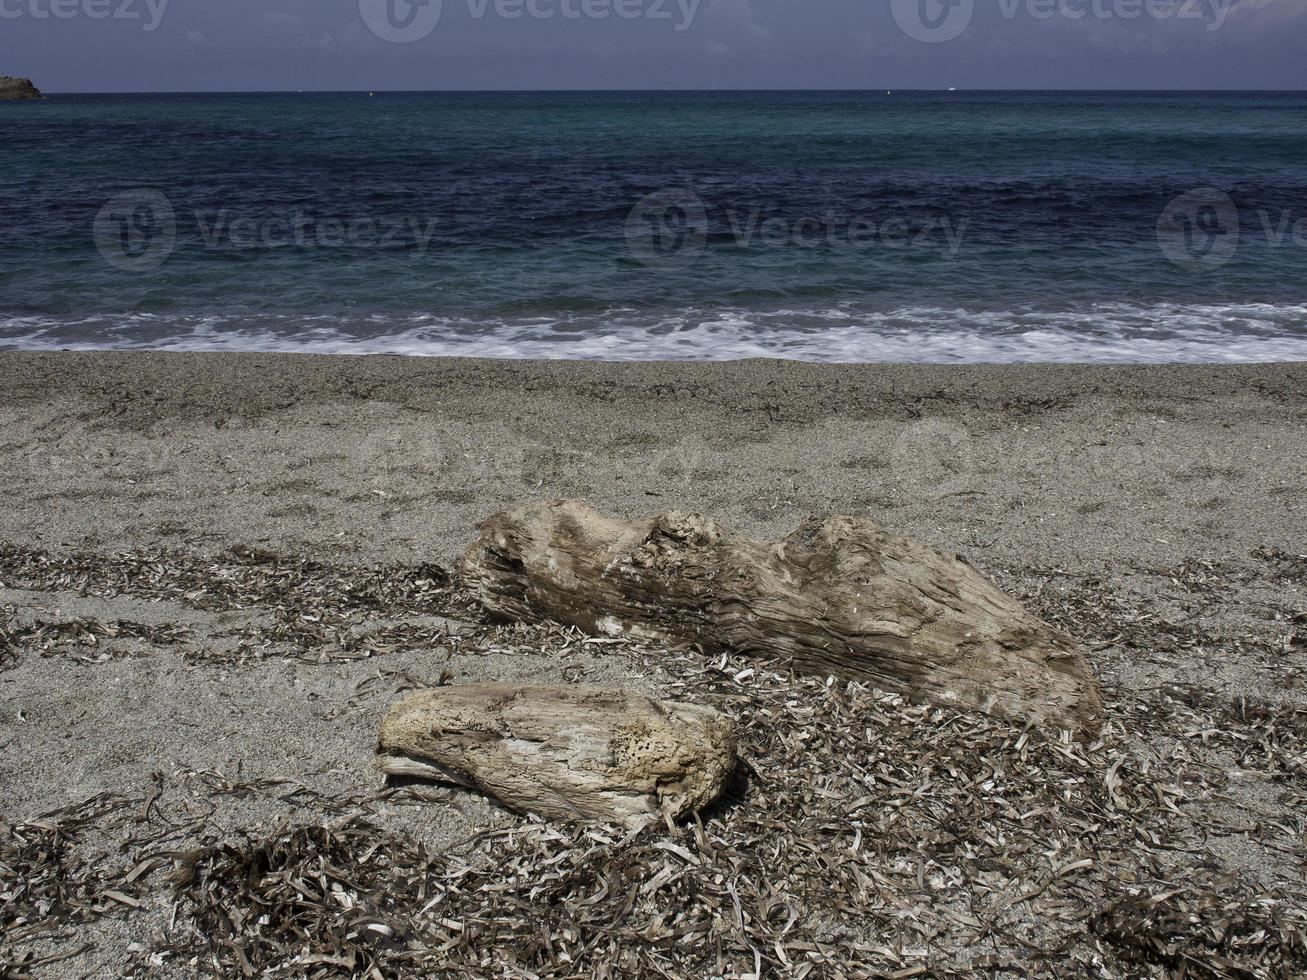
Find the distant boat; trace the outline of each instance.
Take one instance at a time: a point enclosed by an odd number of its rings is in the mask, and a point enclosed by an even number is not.
[[[954,87],[951,87],[947,90],[950,92],[954,92],[958,90]]]

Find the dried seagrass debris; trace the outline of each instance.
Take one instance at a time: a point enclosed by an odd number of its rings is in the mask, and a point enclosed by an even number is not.
[[[0,672],[10,669],[17,665],[22,655],[26,638],[22,629],[10,610],[6,609],[0,623]]]
[[[1203,766],[1199,739],[1159,766],[1136,754],[1115,724],[1088,747],[957,712],[916,707],[866,688],[798,679],[766,662],[704,658],[690,649],[672,655],[631,645],[625,654],[664,664],[677,698],[710,703],[736,714],[750,774],[719,808],[683,829],[652,828],[633,836],[616,829],[513,823],[438,855],[428,855],[411,840],[358,822],[251,839],[240,854],[280,854],[266,875],[250,876],[246,859],[227,864],[218,899],[195,898],[195,882],[183,888],[193,902],[234,910],[247,939],[215,918],[200,918],[195,938],[217,972],[243,973],[241,950],[256,973],[336,957],[361,975],[420,976],[435,969],[459,975],[657,976],[739,976],[757,971],[779,976],[972,975],[996,964],[1023,975],[1137,976],[1140,963],[1166,969],[1171,960],[1138,948],[1121,898],[1189,888],[1210,827],[1187,815],[1190,799],[1216,788],[1219,774]],[[1307,969],[1307,952],[1297,940],[1307,899],[1300,888],[1279,890],[1277,918],[1257,919],[1223,950],[1189,942],[1190,975],[1282,977]],[[314,851],[326,848],[339,882],[362,895],[363,918],[383,916],[399,946],[380,948],[345,911],[287,886],[317,880],[313,896],[324,894]],[[1215,901],[1192,904],[1192,935],[1214,935],[1233,909],[1252,909],[1260,899],[1251,880],[1212,877],[1203,885]],[[370,863],[381,853],[393,906],[371,896]],[[1300,815],[1292,827],[1252,829],[1267,844],[1283,844],[1306,830]],[[552,639],[565,647],[585,640],[565,631]],[[322,942],[307,942],[325,907]],[[314,834],[341,833],[330,845]]]
[[[1222,881],[1203,871],[1182,887],[1150,893],[1140,889],[1112,902],[1091,919],[1092,930],[1119,950],[1125,960],[1157,965],[1199,977],[1286,975],[1278,971],[1293,963],[1307,963],[1307,910],[1279,890],[1265,892],[1234,875]]]
[[[188,651],[187,659],[202,663],[245,663],[276,655],[312,663],[355,660],[448,643],[448,628],[432,622],[431,617],[477,618],[471,603],[458,600],[447,573],[437,565],[337,567],[301,558],[281,556],[239,545],[213,557],[165,550],[113,555],[89,554],[56,555],[43,550],[0,543],[0,582],[12,587],[50,592],[73,591],[106,599],[118,595],[175,602],[210,613],[260,609],[269,614],[270,622],[232,630],[238,641],[233,651]],[[23,648],[40,642],[39,635],[15,635],[12,624],[0,631],[0,670],[13,664]],[[128,635],[153,643],[183,642],[181,623],[153,627],[129,627]],[[429,622],[368,625],[370,618],[424,616]],[[121,624],[99,624],[102,629],[121,628]]]
[[[1270,568],[1272,580],[1301,584],[1307,581],[1307,555],[1285,551],[1274,547],[1262,547],[1253,551],[1252,556]]]
[[[63,555],[7,543],[0,545],[0,580],[10,587],[56,591],[72,590],[95,596],[125,595],[181,601],[196,608],[225,610],[295,602],[316,603],[329,610],[373,610],[432,611],[437,599],[451,593],[449,574],[436,565],[347,567],[329,565],[302,557],[280,556],[238,545],[212,556],[180,551],[156,550],[116,554],[78,553]]]
[[[16,663],[21,651],[35,652],[43,657],[63,656],[81,662],[94,663],[117,656],[127,656],[120,647],[113,653],[98,651],[102,640],[136,640],[156,646],[169,646],[187,642],[191,636],[191,628],[184,624],[144,624],[123,620],[103,620],[87,617],[53,621],[39,619],[25,625],[18,625],[12,621],[4,628],[0,628],[0,650],[11,650],[11,666]],[[0,652],[0,670],[4,665],[4,654]]]
[[[158,952],[210,975],[554,977],[782,977],[1167,976],[1285,978],[1307,975],[1303,942],[1307,857],[1307,722],[1300,696],[1257,700],[1184,676],[1131,687],[1117,682],[1117,662],[1186,664],[1210,654],[1284,677],[1302,655],[1284,644],[1297,612],[1291,582],[1275,587],[1267,566],[1189,564],[1134,591],[1086,576],[1025,571],[1010,588],[1046,619],[1088,637],[1103,676],[1108,723],[1097,741],[1075,743],[961,711],[916,707],[868,687],[792,676],[786,664],[599,639],[551,623],[528,627],[477,623],[456,590],[403,577],[395,607],[402,615],[457,617],[461,635],[440,641],[465,653],[546,655],[567,666],[601,652],[649,679],[665,698],[711,707],[734,716],[747,778],[696,823],[630,835],[618,829],[545,825],[501,813],[473,837],[436,854],[422,849],[411,819],[440,821],[461,799],[425,800],[414,788],[338,795],[285,780],[249,779],[223,764],[178,779],[199,809],[188,817],[166,796],[156,805],[180,825],[115,823],[140,811],[140,801],[85,824],[121,842],[122,856],[87,868],[71,850],[49,880],[91,897],[107,889],[169,907],[158,872],[123,886],[124,870],[160,859],[162,850],[208,853],[178,892],[176,921]],[[197,602],[318,616],[326,641],[299,654],[336,656],[336,639],[367,630],[371,569],[335,569],[284,558],[217,556],[154,569],[141,555],[17,564],[58,591],[72,578],[99,590],[126,581],[141,594],[179,601],[198,588]],[[202,804],[228,796],[261,819],[285,815],[310,826],[280,830],[254,824],[224,840]],[[445,680],[439,655],[408,677],[378,672],[370,692],[438,687]],[[62,927],[73,932],[90,916],[139,914],[125,905],[93,899]],[[35,961],[31,935],[0,955],[3,964]],[[1251,606],[1240,583],[1251,574],[1266,606]],[[0,551],[0,579],[14,583],[14,567]]]
[[[437,935],[419,928],[415,914],[429,901],[429,863],[421,849],[364,822],[348,822],[342,825],[295,829],[267,837],[176,855],[175,889],[193,923],[190,935],[183,940],[186,953],[201,955],[216,975],[255,976],[272,969],[291,969],[302,975],[392,976],[406,966],[436,962]]]
[[[70,807],[54,811],[28,822],[12,824],[0,816],[0,964],[19,961],[12,951],[13,944],[56,928],[131,905],[132,884],[122,882],[109,867],[86,866],[72,855],[79,836],[88,827],[104,828],[120,820],[135,802],[106,792]]]

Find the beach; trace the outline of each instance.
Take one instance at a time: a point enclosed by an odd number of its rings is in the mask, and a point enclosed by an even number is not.
[[[506,962],[537,975],[632,975],[660,963],[675,975],[789,975],[890,975],[995,967],[1053,976],[1037,946],[1106,976],[1145,975],[1222,955],[1271,977],[1303,969],[1307,762],[1307,365],[822,365],[780,361],[600,363],[291,355],[1,352],[0,723],[0,866],[28,868],[0,949],[16,976],[186,975],[241,963],[191,885],[237,909],[255,887],[234,870],[250,841],[284,840],[259,860],[311,861],[314,851],[284,828],[336,827],[338,851],[366,864],[381,833],[396,868],[421,844],[442,880],[470,887],[388,912],[386,942],[366,947],[387,976],[422,965],[399,955],[446,935],[453,974],[499,976]],[[790,674],[780,665],[590,642],[572,630],[487,625],[459,593],[454,569],[482,519],[517,501],[574,497],[628,518],[669,510],[700,510],[753,537],[779,539],[812,514],[858,514],[958,555],[1085,645],[1102,684],[1110,721],[1094,745]],[[657,830],[692,860],[617,833],[607,844],[542,827],[462,790],[384,787],[371,758],[379,716],[404,690],[479,680],[602,684],[715,705],[739,718],[751,785],[698,829]],[[66,914],[43,919],[34,842],[47,838],[69,883]],[[238,921],[241,954],[259,967],[307,955],[307,941],[273,953],[252,918]],[[519,924],[534,886],[558,902],[540,922]],[[191,879],[170,877],[182,854],[208,847]]]

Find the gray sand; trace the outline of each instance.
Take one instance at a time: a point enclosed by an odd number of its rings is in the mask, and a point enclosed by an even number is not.
[[[810,512],[864,513],[987,563],[1110,568],[1123,560],[1165,565],[1187,556],[1244,554],[1252,546],[1302,543],[1307,367],[823,366],[761,361],[722,365],[544,363],[247,355],[7,354],[0,357],[7,537],[50,547],[115,548],[157,543],[243,541],[338,558],[451,561],[479,520],[501,503],[532,497],[579,496],[616,511],[703,507],[756,535],[781,534]]]
[[[665,509],[703,509],[754,536],[782,536],[810,513],[860,514],[959,554],[1018,594],[1056,605],[1058,593],[1092,585],[1204,632],[1210,647],[1143,660],[1103,645],[1093,653],[1106,687],[1133,692],[1181,681],[1223,699],[1303,706],[1304,652],[1291,617],[1307,608],[1301,578],[1267,579],[1254,552],[1307,553],[1307,365],[1228,367],[827,367],[775,362],[620,365],[244,355],[0,353],[1,542],[62,555],[168,550],[215,557],[236,544],[343,565],[454,563],[482,518],[510,501],[581,496],[599,508],[632,516]],[[403,676],[628,684],[656,694],[666,690],[663,674],[593,645],[563,661],[525,646],[470,650],[458,645],[324,665],[275,658],[244,664],[206,654],[231,653],[241,630],[267,625],[267,610],[215,612],[130,596],[90,597],[77,585],[37,592],[0,578],[0,599],[13,626],[89,619],[187,627],[177,644],[119,637],[45,657],[31,650],[0,677],[0,817],[16,824],[105,792],[140,798],[161,785],[157,806],[178,824],[216,807],[186,838],[210,842],[281,820],[315,820],[295,795],[211,796],[212,781],[290,780],[333,798],[376,793],[369,751],[379,715],[407,684]],[[515,818],[466,793],[436,789],[428,806],[372,804],[374,822],[439,847]],[[131,941],[148,947],[166,926],[165,903],[127,918],[102,917],[40,951],[68,951],[88,940],[98,946],[40,974],[90,976],[121,962]],[[1267,885],[1302,878],[1295,861],[1234,835],[1211,845],[1233,864],[1265,875]],[[1208,562],[1221,582],[1220,594],[1197,599],[1174,573]],[[405,623],[455,637],[470,624],[403,615],[358,624],[362,631]],[[1243,793],[1286,815],[1279,784],[1245,773]],[[1250,636],[1284,654],[1275,662],[1221,639]],[[112,861],[113,839],[82,845]]]

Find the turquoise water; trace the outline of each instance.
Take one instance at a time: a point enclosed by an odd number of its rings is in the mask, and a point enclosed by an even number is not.
[[[41,103],[0,105],[0,346],[296,350],[509,356],[711,359],[758,355],[824,360],[1266,360],[1307,358],[1307,101],[1304,94],[719,93],[58,96]]]

